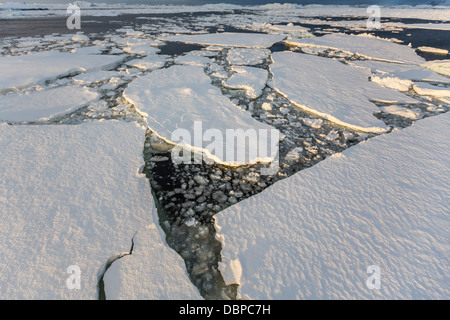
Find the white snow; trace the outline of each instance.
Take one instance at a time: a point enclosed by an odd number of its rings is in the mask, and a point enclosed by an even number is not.
[[[234,158],[230,159],[225,152],[219,152],[232,146],[227,138],[227,130],[239,130],[258,129],[270,130],[274,128],[257,121],[244,111],[240,109],[221,93],[220,89],[212,85],[210,79],[204,72],[202,67],[174,65],[166,69],[156,70],[149,74],[138,78],[130,83],[129,87],[125,89],[124,96],[142,115],[146,117],[150,128],[167,141],[175,143],[180,143],[179,137],[171,137],[180,129],[188,130],[192,142],[184,141],[195,150],[205,152],[212,160],[231,165],[261,160],[266,161],[274,158],[270,155],[259,160],[260,153],[256,154],[251,150],[250,145],[258,144],[258,137],[243,141],[239,139],[235,145],[237,151]],[[221,134],[223,138],[215,142],[222,145],[216,150],[205,150],[210,142],[197,140],[202,140],[203,132],[210,129]],[[195,121],[201,121],[201,131],[198,135],[195,131]]]
[[[114,262],[105,274],[105,295],[108,300],[181,300],[192,300],[202,299],[196,288],[189,282],[185,267],[180,257],[173,251],[167,248],[164,242],[165,236],[157,224],[153,223],[140,229],[133,238],[134,244],[132,255],[128,255]],[[155,207],[153,210],[154,221],[158,221]]]
[[[446,55],[449,53],[448,50],[437,48],[425,46],[421,46],[416,49],[422,52],[429,53],[431,53],[441,55]]]
[[[260,49],[238,48],[232,48],[228,51],[227,58],[228,62],[233,65],[254,65],[261,64],[264,60],[268,58],[271,53],[269,49]]]
[[[274,35],[251,33],[228,33],[223,33],[200,34],[190,35],[180,35],[163,37],[162,40],[164,41],[177,42],[192,43],[204,45],[209,45],[230,47],[253,48],[270,48],[272,45],[285,39],[285,36],[281,35]]]
[[[398,78],[402,80],[421,81],[448,82],[450,82],[450,79],[442,76],[425,67],[426,65],[430,65],[429,63],[425,63],[425,65],[419,66],[407,64],[400,64],[376,61],[372,60],[367,60],[363,61],[352,61],[351,64],[358,67],[367,68],[381,78],[386,77],[393,77]]]
[[[85,73],[73,77],[73,80],[77,83],[84,84],[88,84],[98,82],[105,81],[112,78],[113,77],[118,75],[119,74],[115,71],[109,71],[99,70],[101,71],[97,71]]]
[[[199,66],[204,67],[212,63],[212,60],[207,57],[195,55],[193,54],[185,54],[187,55],[180,56],[176,58],[174,62],[177,64],[187,65],[194,66]]]
[[[121,56],[97,55],[88,55],[73,53],[66,53],[55,51],[50,51],[18,56],[4,56],[0,57],[0,70],[3,70],[0,74],[0,90],[4,90],[10,88],[20,88],[35,84],[40,84],[48,80],[53,80],[59,77],[75,72],[106,70],[110,69],[121,63],[125,57]]]
[[[428,83],[418,83],[413,86],[414,91],[420,95],[424,95],[433,96],[437,98],[443,98],[450,97],[450,89],[436,86]]]
[[[450,30],[450,24],[448,23],[427,23],[429,24],[424,23],[420,24],[421,23],[417,24],[408,24],[402,25],[402,27],[407,28],[429,29],[436,30]]]
[[[110,257],[130,250],[132,237],[142,226],[154,224],[150,211],[154,209],[154,205],[148,180],[137,171],[143,165],[142,150],[145,138],[144,129],[133,124],[113,121],[103,121],[70,126],[0,126],[0,200],[0,298],[8,299],[96,299],[99,272]],[[173,288],[187,289],[190,282],[185,272],[181,272],[182,259],[168,248],[158,250],[165,255],[151,257],[163,265],[167,257],[174,265],[164,273],[148,271],[147,277],[152,276],[155,286],[169,285]],[[81,290],[69,290],[65,284],[70,275],[65,272],[70,265],[77,265],[81,271]],[[160,245],[162,238],[152,234],[152,243]],[[179,291],[179,297],[185,297],[189,293]]]
[[[340,50],[354,54],[358,54],[369,59],[379,59],[377,60],[414,64],[421,64],[425,62],[423,58],[417,55],[411,47],[394,43],[390,41],[373,37],[341,34],[329,34],[321,37],[317,37],[295,40],[288,40],[286,43],[293,46],[318,47],[329,48],[335,50]]]
[[[143,70],[152,70],[162,68],[168,60],[169,56],[156,54],[158,55],[150,55],[140,59],[135,59],[125,63],[129,66],[137,68]]]
[[[64,86],[45,90],[24,93],[16,92],[5,95],[0,95],[0,120],[7,121],[23,121],[46,120],[50,118],[68,113],[86,105],[100,97],[98,93],[88,88],[76,86]]]
[[[419,119],[421,116],[420,110],[413,110],[406,108],[394,105],[390,105],[392,106],[383,106],[379,108],[383,111],[383,112],[403,117],[408,119],[415,120]]]
[[[413,82],[409,80],[403,80],[396,77],[387,77],[371,76],[371,81],[376,83],[382,86],[396,90],[401,91],[407,92],[413,86]]]
[[[434,71],[440,74],[450,77],[450,60],[436,60],[434,61],[430,61],[423,64],[422,66]]]
[[[448,209],[450,202],[448,194],[450,117],[449,113],[422,120],[410,127],[371,139],[347,150],[275,184],[262,192],[215,215],[219,239],[223,242],[221,270],[227,283],[240,283],[239,293],[243,298],[260,299],[444,299],[450,295],[448,284],[449,251],[448,232]],[[379,266],[381,273],[381,290],[369,290],[366,283],[370,275],[366,270],[373,265]],[[236,263],[243,267],[240,275],[232,272]]]
[[[288,52],[273,53],[274,63],[270,66],[274,76],[273,82],[275,89],[292,101],[297,106],[341,125],[367,132],[383,132],[386,128],[385,124],[372,115],[379,109],[369,100],[376,100],[413,103],[417,101],[391,89],[384,88],[367,80],[371,74],[368,70],[351,67],[332,59],[310,55]]]
[[[162,50],[158,48],[148,44],[143,44],[141,45],[137,45],[126,47],[123,50],[124,52],[129,53],[135,54],[146,55],[156,54],[160,52]]]
[[[281,32],[285,33],[289,33],[294,34],[303,33],[309,31],[309,29],[301,26],[287,25],[273,25],[269,28],[272,30]]]
[[[246,91],[246,95],[251,99],[255,99],[261,95],[263,90],[266,85],[268,78],[268,73],[265,69],[250,67],[232,67],[232,71],[235,72],[224,84],[226,87],[234,89],[242,89]]]

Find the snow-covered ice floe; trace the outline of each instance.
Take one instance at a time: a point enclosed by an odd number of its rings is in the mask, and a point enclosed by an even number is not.
[[[163,41],[175,42],[192,43],[203,45],[207,45],[231,47],[252,48],[270,48],[272,45],[285,39],[287,36],[279,35],[274,35],[251,33],[211,33],[209,34],[181,35],[162,37]]]
[[[149,213],[154,207],[148,180],[138,171],[143,164],[142,149],[145,138],[145,129],[134,124],[111,121],[102,121],[68,126],[12,126],[0,124],[0,211],[0,298],[5,299],[94,299],[98,298],[97,285],[100,272],[110,257],[130,251],[132,239],[137,230],[147,225],[155,229],[155,221]],[[157,287],[166,286],[173,289],[171,297],[199,297],[194,286],[189,281],[181,258],[169,248],[161,246],[163,239],[159,234],[142,230],[142,237],[146,237],[147,246],[159,247],[151,253],[152,265],[145,269],[145,274],[135,275],[147,279],[148,290]],[[70,290],[67,285],[72,274],[65,271],[72,265],[78,266],[81,273],[80,290]],[[167,298],[166,293],[149,292],[148,296],[156,298]],[[137,257],[135,261],[148,262]]]
[[[263,61],[269,57],[271,53],[270,50],[266,49],[239,48],[238,48],[232,48],[228,51],[227,58],[228,62],[232,65],[255,65],[263,63]]]
[[[422,46],[417,48],[418,51],[426,53],[430,53],[440,55],[444,55],[444,56],[448,54],[449,53],[448,50],[437,48],[425,46]]]
[[[382,78],[386,77],[390,77],[397,78],[401,80],[422,81],[444,82],[446,83],[450,82],[450,79],[440,75],[436,72],[431,69],[426,68],[426,66],[431,64],[426,63],[422,66],[413,65],[407,64],[400,64],[385,62],[371,60],[367,60],[361,61],[355,60],[357,61],[351,61],[350,64],[359,67],[364,68],[368,68],[373,73]]]
[[[364,58],[401,63],[417,64],[421,64],[425,62],[423,58],[417,55],[411,47],[394,43],[389,40],[386,40],[373,37],[357,35],[334,34],[330,34],[326,36],[295,40],[287,40],[286,43],[291,46],[326,48],[346,52],[353,54],[358,54]]]
[[[157,69],[162,68],[169,59],[170,57],[165,55],[161,55],[157,54],[159,55],[150,55],[140,59],[135,59],[127,62],[126,64],[129,66],[137,68],[143,70],[153,70]]]
[[[236,89],[242,89],[246,91],[246,95],[251,99],[255,99],[261,95],[263,90],[266,85],[268,78],[268,72],[264,69],[252,67],[232,67],[232,71],[235,72],[225,83],[224,85],[229,88]]]
[[[68,113],[86,105],[99,97],[98,93],[88,88],[76,86],[66,86],[27,93],[16,92],[5,95],[0,95],[0,121],[12,121],[14,122],[23,121],[48,120],[50,118]]]
[[[181,259],[174,251],[168,250],[167,246],[164,242],[165,236],[163,232],[157,224],[152,223],[139,230],[133,238],[133,253],[115,261],[107,271],[104,276],[105,288],[105,294],[108,300],[181,300],[194,300],[202,299],[198,291],[187,278],[184,265],[180,263]],[[158,217],[154,207],[153,212],[154,220],[157,221]],[[169,269],[171,276],[167,277]]]
[[[450,261],[448,253],[448,210],[450,199],[448,194],[450,113],[421,120],[410,127],[371,139],[351,148],[270,187],[261,193],[243,201],[215,215],[219,238],[223,244],[221,270],[227,283],[240,283],[240,296],[255,299],[446,299],[450,294],[447,275]],[[379,266],[381,274],[379,290],[370,290],[366,284],[373,273],[368,271],[368,266]]]
[[[437,98],[450,98],[450,89],[441,87],[438,87],[431,84],[425,83],[421,83],[419,84],[415,84],[413,87],[414,91],[421,95],[424,95],[433,96]]]
[[[249,136],[248,140],[239,138],[236,144],[232,138],[227,136],[227,130],[241,130],[245,132],[250,129],[257,131],[262,130],[271,131],[274,127],[258,122],[247,113],[239,108],[223,95],[219,88],[212,85],[210,79],[204,72],[203,67],[175,65],[165,69],[156,70],[151,73],[133,80],[124,92],[124,96],[147,120],[149,127],[168,142],[177,143],[181,142],[178,129],[185,130],[189,133],[191,141],[182,140],[195,151],[205,152],[209,159],[221,163],[232,165],[251,163],[258,161],[269,162],[274,159],[274,155],[269,154],[265,157],[258,157],[262,154],[248,147],[259,143],[259,136]],[[213,150],[207,149],[214,137],[203,138],[203,134],[210,129],[224,138],[214,141],[219,148]],[[237,151],[231,159],[225,151],[234,146]],[[201,128],[196,126],[196,122],[201,122]]]
[[[0,57],[0,70],[3,70],[0,74],[0,91],[12,88],[20,88],[36,84],[41,84],[46,81],[55,79],[76,72],[80,72],[112,69],[123,61],[124,56],[80,54],[74,53],[67,53],[56,51],[46,51],[48,52],[32,53],[27,55],[15,56],[4,56]]]
[[[434,61],[430,61],[423,64],[423,66],[440,74],[450,77],[450,60],[436,60]]]
[[[450,24],[448,23],[419,23],[415,24],[403,24],[402,27],[405,28],[411,28],[424,29],[441,30],[445,30],[449,31],[450,29]]]
[[[274,76],[273,84],[275,89],[288,98],[292,103],[301,108],[325,118],[340,125],[367,132],[384,132],[387,126],[372,114],[379,110],[371,100],[379,100],[390,102],[416,103],[418,101],[396,91],[382,87],[368,80],[371,74],[369,70],[349,66],[332,59],[311,55],[289,52],[273,53],[274,64],[270,66]]]

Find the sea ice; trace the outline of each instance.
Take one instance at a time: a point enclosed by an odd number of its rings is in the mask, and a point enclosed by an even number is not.
[[[149,212],[155,209],[148,180],[138,172],[143,163],[142,150],[145,138],[145,130],[133,124],[114,121],[96,121],[79,125],[37,126],[16,126],[0,125],[0,202],[0,240],[2,244],[0,251],[0,299],[97,299],[99,274],[110,257],[130,251],[133,235],[144,226],[157,223]],[[158,247],[148,257],[156,267],[145,271],[146,285],[152,283],[151,288],[164,287],[168,292],[152,292],[147,295],[156,298],[166,298],[169,291],[172,297],[198,297],[183,268],[183,261],[176,253],[162,244],[163,238],[158,234],[142,231],[146,245]],[[68,266],[77,265],[80,271],[80,290],[71,290],[67,285],[75,275],[67,272]],[[145,292],[145,288],[138,287],[139,292]],[[138,254],[143,252],[139,246]]]
[[[194,43],[204,45],[209,45],[230,47],[253,48],[270,48],[272,45],[285,39],[285,36],[281,35],[274,35],[251,33],[212,33],[210,34],[180,35],[163,37],[162,40],[166,41],[175,42]]]
[[[369,132],[382,132],[386,130],[386,125],[372,114],[379,110],[370,100],[378,100],[396,102],[416,103],[417,101],[391,89],[384,88],[367,80],[371,74],[368,70],[355,68],[341,63],[332,59],[310,55],[290,52],[273,53],[274,63],[270,66],[274,76],[273,82],[275,89],[292,101],[297,106],[307,110],[338,124]]]
[[[221,93],[220,89],[212,85],[210,79],[204,72],[202,67],[174,65],[166,69],[160,69],[132,81],[124,92],[124,96],[146,118],[150,128],[167,141],[180,142],[180,138],[172,135],[183,129],[187,131],[192,139],[192,142],[184,141],[198,151],[205,151],[210,158],[217,162],[231,164],[239,164],[260,160],[267,161],[274,158],[270,153],[260,159],[261,153],[255,154],[249,146],[258,144],[258,137],[249,139],[244,141],[239,138],[235,146],[237,151],[231,159],[223,149],[231,148],[234,143],[227,135],[227,130],[244,130],[253,129],[257,131],[261,129],[270,131],[274,127],[258,122],[247,113],[240,109]],[[203,141],[203,132],[210,129],[224,138],[214,142],[222,145],[212,153],[207,153],[213,150],[205,150],[212,140]],[[201,122],[200,134],[195,131],[195,122]]]
[[[133,238],[134,245],[132,254],[115,261],[107,271],[104,277],[105,289],[105,295],[108,300],[192,300],[202,299],[198,291],[189,280],[184,264],[179,256],[165,245],[164,241],[165,237],[164,233],[156,223],[152,223],[140,229]],[[156,222],[158,218],[155,207],[152,212]],[[168,277],[168,269],[172,277]]]
[[[422,66],[434,71],[445,76],[446,76],[450,77],[450,60],[436,60],[434,61],[430,61],[423,64]]]
[[[137,68],[143,70],[153,70],[158,69],[163,67],[169,58],[169,56],[156,54],[157,55],[150,55],[140,59],[135,59],[125,63],[129,66]]]
[[[48,80],[53,80],[59,77],[76,72],[103,70],[111,69],[119,64],[123,61],[124,56],[101,55],[89,55],[73,53],[67,53],[56,51],[46,51],[48,52],[32,53],[27,55],[15,56],[4,56],[0,57],[0,70],[3,70],[0,74],[0,91],[11,88],[20,88],[36,84],[40,84]]]
[[[251,99],[255,99],[261,95],[263,90],[266,85],[268,77],[268,73],[265,69],[250,67],[232,67],[232,71],[235,72],[224,84],[226,87],[234,89],[242,89],[246,91],[247,96]]]
[[[263,61],[269,57],[271,53],[269,49],[259,49],[237,48],[232,48],[228,51],[227,58],[228,62],[232,65],[255,65],[263,63]]]
[[[85,73],[73,77],[73,79],[76,83],[85,84],[89,84],[97,82],[105,81],[115,76],[117,76],[117,72],[115,71],[109,71],[99,70],[101,71],[97,71]]]
[[[449,82],[450,82],[450,79],[440,75],[433,71],[424,67],[432,64],[425,63],[425,65],[421,66],[406,64],[400,64],[368,60],[363,61],[350,61],[351,65],[364,68],[368,68],[373,73],[382,78],[385,77],[394,77],[398,78],[402,80],[421,81]]]
[[[303,39],[286,41],[287,45],[298,46],[302,46],[323,47],[348,52],[353,54],[357,54],[370,59],[376,59],[385,61],[414,64],[420,65],[426,61],[423,58],[417,55],[411,47],[394,43],[390,41],[373,37],[339,34],[330,34],[326,36]]]
[[[277,183],[258,194],[220,212],[215,216],[219,239],[223,246],[220,269],[227,283],[238,283],[240,296],[244,298],[261,299],[444,299],[450,295],[447,272],[450,261],[448,253],[448,210],[450,203],[448,192],[449,158],[450,113],[417,121],[413,126],[374,138],[334,155],[318,164]],[[369,272],[369,266],[379,266],[381,274],[379,290],[370,290],[366,283],[372,284],[373,271]],[[242,269],[236,271],[235,265],[240,265]]]
[[[46,120],[50,118],[68,113],[86,105],[99,98],[99,94],[91,89],[84,87],[71,85],[26,93],[16,92],[1,96],[0,105],[0,121],[25,121]]]

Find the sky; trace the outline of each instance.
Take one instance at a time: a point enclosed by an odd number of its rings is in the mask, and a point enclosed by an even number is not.
[[[421,4],[444,5],[450,5],[450,0],[140,0],[102,0],[98,1],[92,0],[86,2],[97,3],[125,3],[134,4],[138,3],[147,4],[175,4],[196,5],[208,3],[226,3],[246,5],[258,5],[277,2],[282,3],[311,4],[329,4],[340,5],[338,4],[357,5],[373,4],[384,5],[416,5]],[[39,3],[65,3],[74,2],[77,0],[0,0],[0,2],[16,2]]]

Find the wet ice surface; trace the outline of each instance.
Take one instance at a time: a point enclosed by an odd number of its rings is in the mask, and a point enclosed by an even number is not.
[[[57,125],[73,125],[100,119],[140,123],[148,127],[144,147],[144,171],[151,185],[160,225],[165,232],[167,244],[183,258],[190,279],[205,299],[235,299],[238,285],[225,281],[219,269],[222,246],[216,237],[214,216],[221,211],[261,192],[275,183],[378,134],[410,126],[421,119],[447,112],[449,107],[448,89],[449,81],[446,61],[428,62],[416,54],[414,48],[375,38],[335,35],[320,38],[314,28],[301,26],[301,18],[282,11],[255,14],[233,10],[225,13],[179,14],[116,17],[118,21],[96,31],[77,34],[49,34],[45,36],[11,37],[2,39],[0,64],[9,70],[0,76],[0,118],[10,124]],[[274,128],[280,131],[278,172],[272,175],[261,175],[263,164],[244,164],[238,167],[201,163],[186,165],[173,163],[168,134],[176,127],[191,127],[193,120],[208,120],[216,127],[227,128],[243,121],[250,127]],[[133,285],[141,283],[137,274],[125,275],[129,262],[122,260],[104,278],[114,284],[105,291],[115,298],[130,298],[133,289],[126,285],[126,276]],[[84,100],[70,108],[63,106],[57,113],[45,111],[57,105],[49,100],[34,98],[47,92],[58,92],[68,99],[65,89],[96,94],[95,100]],[[372,132],[348,125],[349,121],[338,121],[328,116],[354,95],[359,99],[364,98],[364,113],[354,105],[349,120],[364,119],[363,126],[380,127],[384,130]],[[19,96],[22,106],[34,100],[33,108],[44,114],[34,117],[14,118],[1,116],[4,108],[20,114],[20,108],[13,108]],[[141,267],[152,259],[141,252],[129,264]],[[344,90],[338,99],[323,88],[328,78],[328,86],[339,86]],[[226,107],[228,117],[216,113],[218,100]],[[311,77],[302,74],[302,61],[311,68]],[[280,72],[280,57],[293,67]],[[345,28],[356,32],[361,25],[345,23]],[[368,97],[361,94],[371,88],[378,94]],[[148,238],[142,236],[142,249],[148,245]],[[347,82],[358,75],[359,84]],[[17,68],[24,63],[32,63],[25,69]],[[163,79],[167,82],[164,88],[158,87]],[[323,99],[321,103],[313,105],[317,98]],[[189,77],[199,80],[186,83]],[[77,98],[82,99],[89,95],[79,94]],[[309,83],[309,88],[298,86]],[[355,86],[361,88],[355,95]],[[51,60],[57,62],[49,68]],[[228,33],[209,34],[216,31]],[[146,288],[139,288],[144,295]]]

